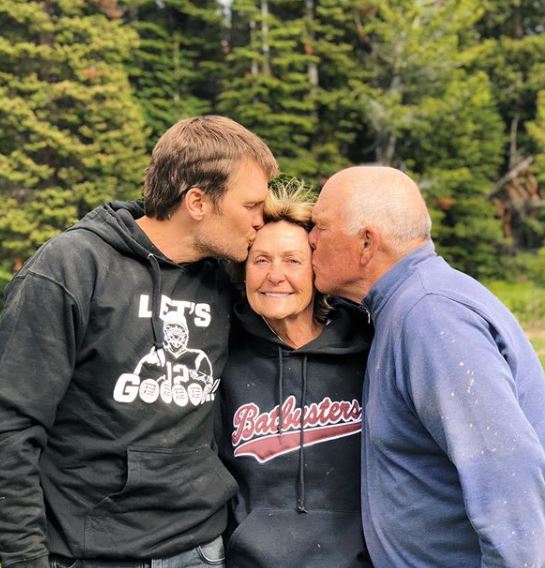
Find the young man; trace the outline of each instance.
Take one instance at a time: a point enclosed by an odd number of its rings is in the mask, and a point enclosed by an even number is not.
[[[310,236],[318,290],[340,295],[363,305],[373,319],[376,331],[368,362],[363,399],[362,470],[362,503],[364,532],[373,564],[381,568],[420,567],[424,568],[545,567],[545,375],[537,357],[514,317],[492,294],[472,278],[453,269],[435,253],[430,237],[431,219],[415,182],[396,169],[380,167],[353,167],[335,174],[324,186],[312,215],[316,225]]]
[[[235,484],[211,448],[213,402],[225,360],[230,306],[227,280],[215,256],[243,261],[261,223],[269,179],[278,171],[273,155],[262,141],[240,125],[226,118],[210,116],[181,120],[159,139],[146,174],[143,203],[114,203],[96,209],[69,230],[43,246],[8,285],[0,327],[0,546],[2,567],[48,568],[52,566],[136,566],[165,564],[172,568],[222,564],[221,534],[226,524],[225,504],[235,491]]]

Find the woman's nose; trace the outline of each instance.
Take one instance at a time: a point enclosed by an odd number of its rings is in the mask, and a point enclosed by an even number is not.
[[[276,267],[272,266],[267,276],[270,282],[277,284],[283,281],[284,280],[284,276],[283,272]]]

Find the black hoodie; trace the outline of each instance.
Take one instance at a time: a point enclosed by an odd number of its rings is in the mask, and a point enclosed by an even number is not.
[[[236,490],[236,485],[211,448],[213,402],[226,357],[231,299],[225,274],[216,260],[208,259],[180,266],[168,260],[153,246],[133,220],[144,214],[140,203],[119,203],[98,208],[69,230],[45,244],[8,285],[0,327],[0,541],[3,568],[15,563],[34,568],[46,568],[48,552],[76,558],[154,558],[168,556],[211,540],[223,532],[226,522],[225,504]]]
[[[340,305],[319,337],[295,351],[276,337],[263,320],[244,302],[236,307],[237,324],[234,328],[234,340],[220,390],[220,404],[217,434],[221,457],[239,484],[239,492],[232,502],[232,520],[226,554],[228,567],[235,568],[341,568],[370,566],[362,532],[360,500],[360,461],[361,397],[364,368],[370,340],[370,327],[364,314],[356,308]],[[301,425],[301,408],[305,409]]]

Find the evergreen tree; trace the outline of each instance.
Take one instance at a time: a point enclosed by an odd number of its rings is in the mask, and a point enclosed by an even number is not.
[[[536,171],[538,174],[538,180],[545,188],[545,90],[538,92],[536,115],[535,120],[527,122],[526,124],[528,132],[534,143],[536,148],[535,167]]]
[[[158,137],[170,126],[182,117],[211,113],[214,109],[223,71],[222,41],[223,37],[223,16],[221,6],[217,0],[125,0],[125,19],[140,37],[139,46],[132,51],[128,69],[135,96],[140,105],[147,124],[151,129],[151,135],[148,141],[148,149],[152,149]]]
[[[138,195],[146,162],[143,121],[132,99],[129,85],[123,66],[123,60],[129,50],[137,46],[135,34],[123,28],[120,21],[109,19],[102,11],[102,3],[79,0],[8,1],[0,0],[0,27],[3,31],[0,40],[0,191],[3,207],[0,219],[1,263],[16,268],[43,242],[66,227],[91,208],[106,200]]]
[[[496,257],[505,243],[496,210],[486,198],[502,164],[503,126],[497,111],[486,74],[468,69],[468,61],[476,41],[475,24],[480,15],[479,2],[472,0],[454,0],[419,2],[408,0],[397,2],[385,0],[367,4],[374,9],[361,23],[361,33],[368,37],[369,47],[363,78],[351,82],[359,102],[367,131],[360,155],[353,153],[352,159],[357,162],[371,161],[408,170],[419,179],[435,222],[435,238],[441,252],[462,269],[478,276],[490,275],[498,271]]]
[[[240,43],[231,42],[232,80],[221,96],[222,108],[261,134],[270,143],[286,173],[314,177],[315,181],[350,163],[378,163],[403,168],[419,178],[435,220],[435,237],[442,253],[463,269],[477,275],[489,275],[498,271],[497,254],[506,243],[495,206],[486,199],[498,176],[504,140],[503,125],[497,111],[487,75],[471,66],[478,35],[475,26],[483,12],[477,0],[451,0],[422,2],[378,0],[307,0],[303,3],[290,0],[235,0],[233,7],[233,35]]]
[[[309,67],[316,62],[314,56],[304,49],[309,23],[304,3],[276,0],[234,0],[231,11],[231,45],[227,60],[230,66],[220,98],[219,110],[244,124],[266,140],[278,157],[282,168],[287,174],[306,176],[316,174],[317,164],[311,150],[313,133],[317,126],[316,101]]]
[[[229,61],[230,69],[221,98],[220,109],[245,123],[265,138],[278,156],[282,167],[288,174],[304,176],[318,183],[335,171],[350,164],[351,147],[359,141],[361,132],[361,105],[357,104],[352,92],[352,82],[361,77],[367,45],[365,39],[359,33],[358,19],[364,16],[369,8],[360,0],[235,0],[233,4]]]
[[[478,25],[482,40],[474,51],[473,65],[487,72],[492,81],[493,93],[498,105],[509,139],[503,151],[503,174],[493,188],[491,195],[503,212],[505,231],[512,235],[515,249],[527,248],[534,249],[543,244],[545,233],[541,222],[545,215],[543,200],[539,203],[539,184],[544,182],[542,161],[539,157],[544,148],[540,141],[539,92],[545,90],[545,36],[543,29],[543,17],[545,13],[545,0],[534,0],[522,2],[518,0],[496,0],[484,3],[486,9]]]
[[[361,157],[369,143],[368,129],[365,123],[365,114],[354,86],[364,81],[370,48],[369,39],[361,24],[375,13],[375,8],[364,0],[315,0],[314,5],[315,14],[313,52],[318,59],[319,83],[316,91],[318,122],[313,141],[313,149],[320,167],[319,173],[324,177],[342,168],[361,161]]]

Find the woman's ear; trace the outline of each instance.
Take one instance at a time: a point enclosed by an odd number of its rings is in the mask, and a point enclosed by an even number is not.
[[[188,213],[191,218],[196,221],[201,221],[206,213],[208,208],[209,198],[203,190],[197,187],[192,187],[185,193],[184,200],[185,206]]]

